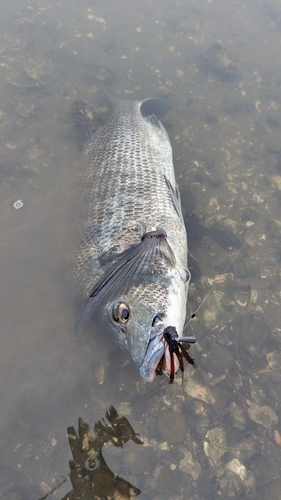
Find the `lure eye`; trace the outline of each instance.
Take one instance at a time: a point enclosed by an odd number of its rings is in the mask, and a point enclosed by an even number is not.
[[[130,315],[130,311],[128,306],[124,303],[121,302],[114,305],[112,313],[113,315],[114,320],[117,322],[124,324],[128,322]]]

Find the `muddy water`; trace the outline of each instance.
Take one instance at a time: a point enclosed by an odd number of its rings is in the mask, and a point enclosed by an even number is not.
[[[139,488],[141,498],[181,499],[246,498],[280,498],[280,442],[280,308],[281,72],[280,68],[281,10],[277,1],[257,2],[190,1],[128,2],[32,2],[1,2],[0,63],[0,199],[1,257],[0,308],[1,334],[0,365],[0,418],[1,426],[0,499],[62,498],[69,492],[70,498],[93,495],[87,476],[95,482],[94,472],[84,467],[93,448],[105,490],[96,492],[97,498],[133,498]],[[104,78],[111,91],[123,98],[140,98],[156,95],[170,100],[172,111],[165,121],[172,143],[185,214],[198,216],[189,236],[193,275],[188,310],[188,318],[210,291],[196,318],[188,325],[189,335],[196,334],[199,343],[190,349],[200,369],[187,368],[183,387],[177,382],[172,386],[161,376],[152,384],[143,384],[135,371],[100,331],[90,324],[75,342],[72,333],[76,309],[68,289],[65,213],[71,207],[70,186],[85,135],[71,123],[70,112],[73,101],[81,99],[100,109],[107,104],[97,86]],[[76,468],[69,481],[68,460],[72,458],[66,434],[68,425],[77,428],[79,416],[92,427],[105,415],[108,405],[113,405],[125,420],[118,420],[113,435],[108,421],[104,421],[105,433],[91,445],[81,444],[81,460],[75,455]],[[138,445],[127,432],[129,424],[141,435],[145,446]],[[110,471],[125,480],[113,488]],[[20,198],[24,205],[17,210],[12,206]]]

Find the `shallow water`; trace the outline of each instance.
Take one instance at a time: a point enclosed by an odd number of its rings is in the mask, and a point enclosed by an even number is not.
[[[142,499],[185,499],[246,498],[265,499],[280,498],[280,381],[281,375],[280,332],[281,143],[281,67],[280,63],[281,9],[277,0],[224,2],[220,0],[142,2],[112,1],[26,2],[1,2],[0,59],[0,168],[1,285],[0,416],[1,427],[0,498],[9,500],[63,498],[69,491],[70,498],[94,498],[90,483],[95,481],[95,471],[85,471],[85,450],[76,461],[82,466],[70,484],[68,462],[72,457],[66,433],[68,425],[77,429],[79,416],[92,428],[104,416],[109,404],[128,420],[118,420],[111,436],[109,426],[95,445],[104,492],[95,492],[97,498],[133,498],[138,488]],[[197,335],[198,343],[189,350],[200,370],[187,367],[183,387],[180,375],[172,386],[161,376],[151,384],[143,384],[138,375],[104,335],[91,324],[74,342],[73,324],[77,311],[68,288],[64,217],[69,201],[69,189],[83,140],[70,119],[70,110],[74,100],[81,99],[99,108],[107,103],[97,88],[104,74],[111,91],[123,98],[142,98],[155,95],[169,100],[172,111],[165,120],[174,151],[175,168],[187,222],[193,278],[187,312],[188,319],[204,299],[196,318],[190,322],[185,333]],[[144,445],[133,442],[128,423],[141,437]],[[114,494],[112,472],[131,484],[116,481]],[[12,204],[21,198],[24,206],[16,211]]]

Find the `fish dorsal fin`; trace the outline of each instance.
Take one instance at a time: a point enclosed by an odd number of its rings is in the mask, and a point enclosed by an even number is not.
[[[121,254],[118,260],[110,267],[105,272],[97,282],[94,287],[89,298],[84,303],[77,317],[74,328],[74,335],[76,336],[90,317],[94,315],[106,302],[120,290],[124,293],[131,285],[137,282],[140,277],[146,275],[147,279],[153,280],[153,276],[157,273],[163,273],[163,262],[170,267],[175,266],[175,258],[172,250],[167,241],[165,231],[161,230],[157,230],[144,234],[139,244],[133,246]]]
[[[169,190],[170,195],[175,209],[179,217],[184,224],[182,213],[180,197],[180,193],[177,184],[175,188],[175,190],[173,187],[170,182],[166,176],[164,176],[165,180],[166,183]]]

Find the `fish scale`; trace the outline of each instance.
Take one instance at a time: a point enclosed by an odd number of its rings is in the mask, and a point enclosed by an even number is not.
[[[137,281],[130,277],[125,277],[116,290],[112,285],[112,297],[107,290],[105,303],[101,303],[93,315],[94,320],[105,330],[138,368],[144,358],[151,334],[153,320],[158,314],[170,321],[174,321],[180,335],[184,321],[188,284],[186,280],[187,266],[187,241],[185,227],[182,219],[179,199],[173,200],[172,191],[176,190],[171,144],[167,132],[153,114],[144,118],[141,112],[142,103],[135,101],[121,101],[111,97],[111,113],[105,125],[92,136],[81,154],[75,185],[75,197],[78,201],[77,206],[75,224],[77,228],[77,244],[71,265],[74,295],[79,305],[88,300],[99,281],[120,259],[123,254],[140,245],[140,256],[143,235],[156,230],[165,236],[155,237],[155,248],[154,241],[144,242],[143,246],[147,245],[147,255],[141,260],[144,271],[139,274]],[[130,317],[124,334],[124,326],[113,323],[111,315],[113,305],[116,301],[125,302],[130,310]],[[145,107],[148,108],[149,100],[145,100]],[[151,100],[152,108],[155,100]]]

